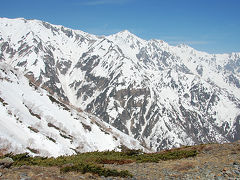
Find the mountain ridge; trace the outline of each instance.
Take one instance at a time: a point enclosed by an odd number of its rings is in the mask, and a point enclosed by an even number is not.
[[[29,34],[23,19],[21,23],[22,31],[11,30],[18,25],[7,19],[5,24],[0,19],[0,46],[1,52],[0,61],[5,61],[21,71],[25,72],[27,77],[34,81],[37,85],[46,89],[57,96],[62,100],[97,116],[125,133],[130,135],[155,151],[167,148],[211,142],[226,142],[238,140],[239,136],[240,78],[240,53],[224,54],[210,54],[198,51],[185,45],[171,46],[160,40],[144,40],[126,31],[120,32],[113,35],[101,37],[42,22],[37,26],[33,26]],[[13,37],[14,32],[18,33]]]

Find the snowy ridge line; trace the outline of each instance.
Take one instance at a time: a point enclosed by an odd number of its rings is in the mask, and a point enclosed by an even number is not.
[[[145,144],[154,151],[187,145],[212,142],[230,142],[238,140],[240,136],[240,116],[239,112],[240,104],[240,53],[222,54],[210,54],[198,51],[186,45],[171,46],[160,40],[144,40],[127,31],[123,31],[109,36],[97,36],[44,22],[20,19],[0,19],[0,61],[10,64],[24,74],[39,87],[44,88],[60,101],[73,106],[95,116],[135,139]]]

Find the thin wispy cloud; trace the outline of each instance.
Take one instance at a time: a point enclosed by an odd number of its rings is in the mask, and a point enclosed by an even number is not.
[[[186,44],[187,45],[205,45],[213,43],[213,41],[209,40],[207,39],[209,38],[201,38],[201,40],[193,40],[193,39],[189,37],[179,36],[163,36],[162,39],[172,45]]]
[[[133,0],[88,0],[86,1],[85,1],[81,3],[82,5],[91,6],[103,5],[112,4],[125,4],[130,2],[131,1]]]
[[[174,41],[184,39],[184,37],[182,36],[163,36],[160,38],[164,39],[171,40],[173,41],[174,39]]]
[[[193,45],[202,45],[212,43],[209,41],[168,41],[169,44],[176,45],[182,44]]]

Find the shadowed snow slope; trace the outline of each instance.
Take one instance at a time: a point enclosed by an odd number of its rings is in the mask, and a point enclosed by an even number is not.
[[[118,150],[119,146],[123,144],[131,148],[141,148],[139,142],[117,130],[113,127],[95,117],[83,112],[79,112],[73,109],[69,106],[63,104],[47,93],[46,91],[36,87],[31,83],[20,73],[4,63],[0,63],[0,148],[15,152],[28,152],[34,155],[51,156],[68,155],[78,152],[112,150]]]

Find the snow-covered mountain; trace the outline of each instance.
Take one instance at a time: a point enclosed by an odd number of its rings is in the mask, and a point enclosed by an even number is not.
[[[94,116],[84,112],[78,109],[62,103],[43,89],[37,87],[33,84],[20,72],[12,68],[7,64],[2,62],[0,65],[0,149],[12,152],[28,152],[33,155],[52,156],[67,155],[80,152],[111,150],[120,150],[121,144],[130,148],[144,149],[136,139],[132,138]]]
[[[174,147],[182,145],[188,145],[211,142],[228,142],[240,139],[240,53],[224,54],[210,54],[198,51],[186,45],[172,46],[161,40],[144,40],[132,34],[128,31],[124,31],[108,36],[96,36],[77,30],[73,30],[65,27],[36,20],[14,19],[0,18],[0,60],[23,72],[28,79],[36,85],[45,89],[63,102],[93,114],[114,127],[138,140],[144,145],[156,151],[161,149]]]

